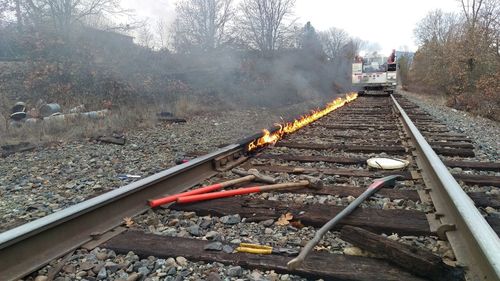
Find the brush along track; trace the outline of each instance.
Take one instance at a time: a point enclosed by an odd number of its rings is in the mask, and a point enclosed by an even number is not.
[[[329,232],[305,266],[289,273],[285,265],[290,258],[278,255],[263,256],[229,253],[228,248],[242,241],[298,249],[314,235],[314,229],[325,223],[364,190],[374,179],[393,172],[367,169],[366,159],[376,156],[398,157],[411,161],[408,169],[397,173],[405,176],[393,189],[385,188],[364,203],[361,208],[342,221],[341,225],[357,226],[388,235],[391,239],[429,249],[453,265],[455,256],[449,244],[443,240],[450,231],[446,232],[436,219],[435,212],[425,181],[417,166],[417,152],[390,97],[361,97],[354,102],[333,112],[316,122],[285,138],[274,146],[255,153],[248,159],[242,155],[238,146],[232,146],[203,160],[197,160],[199,170],[178,168],[177,174],[182,176],[175,183],[163,184],[167,175],[157,176],[154,180],[137,182],[129,191],[131,198],[133,188],[144,188],[143,194],[138,198],[131,199],[124,194],[118,194],[124,199],[115,201],[115,206],[108,208],[114,218],[101,223],[101,227],[116,225],[121,218],[141,213],[148,208],[137,203],[164,193],[174,193],[208,177],[215,176],[202,184],[217,182],[238,177],[229,171],[216,172],[210,166],[199,169],[208,159],[221,169],[232,162],[240,163],[239,168],[255,168],[263,173],[279,178],[283,182],[296,180],[303,174],[320,177],[326,185],[321,190],[303,189],[235,197],[185,205],[174,205],[134,217],[131,230],[106,242],[102,246],[124,255],[131,250],[142,256],[172,257],[183,256],[193,261],[218,262],[293,274],[305,277],[350,280],[425,280],[383,260],[376,259],[340,239],[338,231]],[[478,207],[488,210],[498,211],[498,190],[499,163],[482,164],[473,161],[474,150],[465,136],[453,133],[405,100],[403,104],[433,148],[454,170],[456,178]],[[228,253],[221,251],[209,252],[203,250],[208,240],[222,241]],[[498,218],[485,212],[486,218],[495,231],[499,232]],[[157,191],[145,190],[145,185],[156,186]],[[97,241],[84,246],[90,248],[100,244],[97,236]],[[125,212],[124,203],[136,209]],[[95,221],[96,217],[89,217],[86,222]],[[168,189],[175,184],[177,190]],[[142,234],[143,229],[151,234]]]

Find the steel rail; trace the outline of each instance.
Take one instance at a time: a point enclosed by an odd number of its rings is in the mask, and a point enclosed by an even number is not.
[[[457,259],[466,269],[472,280],[500,280],[500,239],[476,208],[473,202],[466,194],[428,143],[399,104],[393,95],[390,96],[403,120],[403,125],[414,142],[417,152],[417,164],[422,170],[422,176],[426,186],[430,189],[430,193],[438,218],[446,231],[446,235],[453,249]]]
[[[72,206],[57,212],[7,231],[0,234],[0,280],[17,280],[71,251],[90,241],[97,235],[102,234],[122,224],[124,217],[132,217],[148,210],[147,200],[161,195],[181,192],[206,179],[217,174],[213,167],[213,160],[219,156],[243,149],[243,143],[237,143],[225,147],[206,155],[166,170]]]

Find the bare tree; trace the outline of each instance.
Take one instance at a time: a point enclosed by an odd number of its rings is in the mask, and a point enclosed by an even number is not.
[[[322,45],[319,39],[319,36],[315,29],[312,25],[311,22],[307,22],[305,26],[302,29],[300,33],[300,42],[299,47],[303,49],[310,50],[312,50],[316,52],[322,52]]]
[[[176,9],[177,15],[173,25],[173,32],[174,46],[177,51],[188,51],[193,48],[205,50],[210,50],[215,49],[228,42],[229,38],[228,29],[229,22],[233,19],[234,13],[232,5],[233,0],[181,0],[177,5]]]
[[[344,49],[344,46],[349,43],[349,37],[348,33],[343,30],[338,28],[333,27],[325,31],[319,33],[319,38],[323,46],[323,49],[328,57],[332,60],[338,59]]]
[[[359,54],[361,50],[365,49],[366,46],[369,45],[369,42],[361,40],[360,38],[350,38],[346,45],[344,45],[342,52],[343,56],[351,61],[355,58],[355,56]]]
[[[499,22],[498,18],[500,15],[500,5],[498,0],[459,0],[462,6],[463,14],[465,18],[465,40],[464,44],[465,56],[468,57],[467,62],[471,84],[468,86],[473,87],[474,76],[478,76],[473,74],[481,59],[479,55],[480,53],[483,58],[485,53],[489,53],[491,48],[495,50],[495,54],[497,59],[499,58],[498,47]]]
[[[6,13],[10,11],[12,8],[12,1],[8,0],[1,0],[0,3],[0,20],[2,20],[6,17]]]
[[[450,13],[445,13],[441,10],[436,10],[429,12],[427,16],[418,23],[414,33],[418,43],[421,44],[434,43],[439,44],[443,44],[447,42],[454,37],[459,30],[459,20],[456,14]]]
[[[241,14],[242,12],[241,22],[242,34],[250,46],[259,50],[266,55],[283,46],[288,39],[293,21],[287,21],[291,15],[292,17],[295,0],[244,0],[241,5]]]
[[[465,17],[469,28],[475,29],[475,27],[479,19],[480,14],[483,3],[483,0],[460,0]]]
[[[497,59],[500,58],[500,45],[499,47],[500,39],[500,2],[497,0],[483,0],[481,10],[479,10],[479,15],[477,21],[477,28],[475,28],[475,32],[482,42],[482,48],[488,48],[496,55]]]
[[[156,32],[158,44],[159,49],[166,49],[168,48],[169,40],[169,30],[168,25],[166,21],[162,19],[158,19],[157,23],[156,24]]]
[[[137,39],[139,44],[147,48],[154,48],[154,36],[153,34],[147,26],[143,26],[138,30]]]
[[[60,31],[69,31],[76,23],[83,23],[90,18],[96,19],[94,18],[101,16],[108,17],[127,12],[120,7],[120,2],[117,0],[16,0],[16,3],[19,4],[19,11],[24,11],[24,17],[33,24],[37,25],[41,24],[50,23],[57,29]]]

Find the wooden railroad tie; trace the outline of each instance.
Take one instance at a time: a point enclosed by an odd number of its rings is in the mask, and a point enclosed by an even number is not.
[[[249,269],[272,270],[281,273],[294,274],[309,278],[332,280],[384,281],[423,281],[428,280],[416,276],[384,260],[357,256],[339,255],[322,252],[314,252],[308,258],[298,269],[292,271],[288,270],[286,264],[290,257],[275,254],[259,255],[244,253],[226,253],[219,251],[207,251],[203,248],[212,241],[163,236],[134,231],[130,231],[121,234],[101,246],[114,251],[118,254],[126,254],[131,251],[143,258],[150,256],[162,258],[182,256],[192,261],[217,262],[225,264],[242,266]]]
[[[444,263],[441,258],[430,251],[391,240],[386,237],[381,236],[361,228],[349,226],[342,227],[340,238],[362,249],[373,253],[380,257],[382,257],[391,263],[399,266],[418,276],[428,278],[435,281],[464,280],[464,269],[450,266]]]
[[[308,226],[321,227],[345,207],[316,204],[317,205],[306,205],[289,202],[273,201],[258,199],[251,199],[243,197],[232,197],[201,202],[190,204],[176,204],[168,208],[179,211],[190,211],[195,212],[199,215],[204,215],[223,216],[235,214],[240,214],[240,216],[247,218],[247,222],[256,221],[262,221],[270,219],[278,219],[280,215],[290,212],[294,215],[294,220],[299,220],[303,225]],[[359,208],[343,220],[338,227],[345,225],[361,226],[380,233],[398,233],[402,235],[432,235],[426,216],[424,212],[412,210],[403,210],[395,209],[385,210],[369,208]]]

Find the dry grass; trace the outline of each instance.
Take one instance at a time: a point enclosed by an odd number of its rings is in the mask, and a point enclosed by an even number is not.
[[[210,97],[199,95],[192,95],[188,96],[186,95],[178,98],[176,102],[174,102],[172,109],[172,113],[177,116],[182,117],[187,117],[192,116],[198,114],[211,112],[219,110],[228,107],[227,102],[222,101],[215,97]]]
[[[115,132],[120,133],[124,133],[133,129],[153,127],[155,124],[155,112],[147,108],[130,108],[130,107],[110,111],[107,115],[99,119],[91,119],[87,117],[82,117],[46,120],[31,124],[26,123],[19,127],[7,124],[4,117],[3,124],[4,124],[0,130],[0,145],[12,144],[24,141],[36,144],[54,141],[68,140],[95,137],[103,135],[109,135]]]
[[[32,124],[25,123],[18,127],[9,124],[8,114],[3,114],[0,117],[0,145],[9,144],[13,144],[21,142],[28,142],[36,144],[57,141],[63,141],[109,135],[116,133],[126,133],[133,130],[155,127],[157,123],[157,114],[161,112],[166,111],[173,113],[175,116],[184,118],[218,110],[224,107],[223,102],[215,98],[210,99],[201,95],[186,95],[178,98],[175,102],[159,101],[147,104],[122,106],[119,108],[113,108],[105,117],[98,119],[92,119],[85,117],[58,119],[47,121],[42,121]],[[2,112],[10,112],[4,109]]]
[[[19,142],[42,143],[56,141],[64,141],[77,139],[94,137],[116,133],[120,134],[133,130],[144,128],[150,128],[155,126],[157,122],[157,114],[164,111],[170,112],[177,117],[185,118],[198,115],[204,113],[217,111],[224,107],[224,102],[215,97],[208,97],[198,93],[193,93],[189,95],[183,95],[179,97],[154,101],[150,101],[139,104],[127,103],[128,105],[115,106],[104,118],[98,119],[92,119],[84,117],[76,118],[69,118],[58,120],[40,121],[34,124],[29,124],[25,123],[18,127],[13,125],[9,125],[9,119],[10,107],[14,102],[5,98],[0,98],[0,145],[9,144],[14,144]],[[83,104],[73,100],[70,104],[61,104],[63,109],[70,108],[76,104]],[[87,100],[86,104],[97,104]]]

